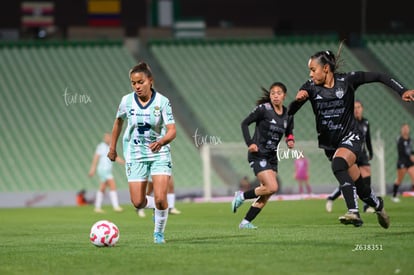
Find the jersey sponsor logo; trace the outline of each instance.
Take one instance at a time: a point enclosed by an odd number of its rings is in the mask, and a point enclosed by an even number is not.
[[[141,112],[136,113],[134,108],[132,108],[129,111],[129,115],[131,116],[148,117],[151,115],[147,113],[139,113]]]
[[[137,123],[137,127],[138,133],[142,135],[143,134],[147,131],[151,129],[151,125],[149,123],[145,122],[146,123]]]

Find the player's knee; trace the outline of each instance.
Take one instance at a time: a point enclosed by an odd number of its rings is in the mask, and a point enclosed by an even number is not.
[[[331,168],[334,174],[341,173],[339,172],[347,171],[349,167],[345,159],[341,157],[334,157],[331,163]]]
[[[160,210],[163,210],[168,208],[168,202],[166,200],[160,199],[154,199],[155,207]]]
[[[131,201],[134,207],[138,209],[143,208],[145,208],[147,203],[145,199],[131,199]]]
[[[267,193],[270,195],[274,194],[278,191],[278,187],[277,185],[273,185],[271,186],[267,186]]]

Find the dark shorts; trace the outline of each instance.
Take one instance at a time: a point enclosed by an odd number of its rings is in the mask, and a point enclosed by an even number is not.
[[[362,152],[361,152],[357,159],[356,163],[359,167],[364,166],[370,166],[369,159],[369,158],[365,150]]]
[[[361,140],[359,133],[354,133],[352,132],[343,138],[339,144],[336,149],[325,149],[325,154],[331,162],[336,151],[340,148],[346,148],[353,152],[357,157],[358,159],[361,154],[362,154],[362,150],[363,140]]]
[[[397,163],[397,169],[409,168],[410,167],[414,165],[414,163],[412,161],[408,160],[398,160]]]
[[[272,170],[276,172],[278,171],[278,160],[276,154],[273,155],[275,156],[266,156],[260,155],[256,153],[248,153],[248,161],[250,166],[253,170],[254,174],[256,175],[260,172],[266,170]]]

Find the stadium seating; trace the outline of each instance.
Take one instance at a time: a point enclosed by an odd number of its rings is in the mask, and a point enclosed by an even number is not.
[[[136,63],[133,57],[120,43],[97,43],[0,45],[0,88],[3,92],[0,102],[0,112],[2,119],[0,182],[0,192],[95,189],[97,179],[88,179],[87,174],[93,153],[104,132],[110,131],[121,96],[130,91],[127,70]],[[168,77],[182,101],[173,103],[175,114],[183,108],[189,108],[203,132],[197,133],[207,137],[217,137],[222,143],[243,142],[240,127],[241,120],[253,109],[255,102],[261,95],[261,86],[267,88],[275,81],[282,81],[288,86],[287,104],[293,99],[298,88],[308,77],[307,61],[310,55],[319,50],[330,49],[335,53],[338,47],[338,41],[334,39],[309,40],[297,39],[286,40],[282,39],[256,40],[190,41],[157,41],[149,44],[149,51],[162,68],[165,74],[156,77]],[[404,110],[388,89],[378,84],[362,86],[356,95],[365,105],[365,116],[370,120],[373,139],[379,131],[386,144],[386,171],[387,183],[394,180],[396,154],[395,143],[400,124],[413,118]],[[202,163],[192,135],[196,129],[177,120],[178,137],[172,144],[176,189],[202,190],[203,179]],[[409,75],[412,58],[409,54],[413,44],[409,40],[396,43],[382,42],[367,46],[397,76],[411,87],[413,83]],[[213,174],[213,185],[235,187],[240,177],[251,174],[244,153],[227,157],[227,161],[219,158],[215,159],[216,168],[229,169],[234,180]],[[298,140],[315,140],[316,136],[311,108],[307,103],[295,118],[295,134]],[[342,53],[343,62],[342,71],[372,69],[364,66],[349,48],[345,47]],[[280,166],[284,185],[296,185],[292,178],[293,166],[285,162]],[[119,183],[119,188],[127,188],[123,167],[116,165],[114,171]],[[334,179],[326,173],[316,172],[311,176],[314,180],[326,184]],[[314,165],[326,165],[326,159],[311,160]]]
[[[291,101],[302,83],[308,78],[307,61],[310,55],[319,50],[329,49],[336,53],[339,44],[336,40],[304,41],[280,41],[276,40],[270,40],[206,42],[195,41],[179,42],[158,42],[151,44],[151,51],[163,67],[167,74],[190,107],[196,113],[197,119],[203,123],[208,135],[220,136],[223,142],[242,142],[240,127],[240,122],[252,109],[255,101],[261,94],[260,86],[268,88],[273,81],[282,81],[287,85],[288,89],[287,103]],[[395,139],[398,134],[399,124],[410,119],[411,115],[404,110],[389,89],[378,83],[361,87],[355,97],[365,104],[365,116],[370,120],[372,137],[376,138],[378,132],[384,140],[386,145],[386,170],[387,182],[393,181],[395,171]],[[314,140],[316,136],[311,108],[308,103],[296,117],[295,126],[295,132],[298,139],[305,140]],[[345,47],[341,56],[343,60],[340,71],[363,70],[375,70],[375,68],[367,68],[361,63],[349,48]],[[293,169],[291,165],[280,169],[290,184],[295,184],[292,179]],[[327,177],[325,172],[313,174],[314,181],[336,181],[331,177]],[[241,163],[236,169],[235,176],[240,177],[248,172]],[[314,165],[319,165],[321,159],[313,161]],[[409,55],[410,50],[404,50]],[[400,64],[407,64],[400,60]],[[402,51],[393,51],[397,54]]]

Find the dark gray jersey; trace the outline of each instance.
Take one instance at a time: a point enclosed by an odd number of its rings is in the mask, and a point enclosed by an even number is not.
[[[283,107],[283,113],[280,115],[277,114],[270,103],[264,103],[256,106],[250,114],[242,121],[241,126],[244,139],[247,145],[249,146],[254,143],[259,147],[259,155],[273,155],[275,154],[279,143],[284,135],[288,136],[288,135],[292,134],[293,126],[293,118],[287,115],[287,107]],[[256,123],[253,137],[251,137],[249,130],[249,124]]]
[[[294,115],[306,101],[310,101],[314,112],[319,143],[319,147],[324,149],[333,150],[337,149],[342,139],[347,136],[352,135],[357,136],[361,134],[354,116],[354,97],[356,89],[362,84],[376,82],[381,82],[396,91],[401,95],[406,90],[403,85],[398,82],[394,79],[384,74],[371,72],[352,72],[348,73],[334,73],[334,85],[332,88],[316,85],[310,80],[303,84],[300,90],[307,90],[309,97],[307,100],[302,102],[294,101],[289,105],[289,114]]]

